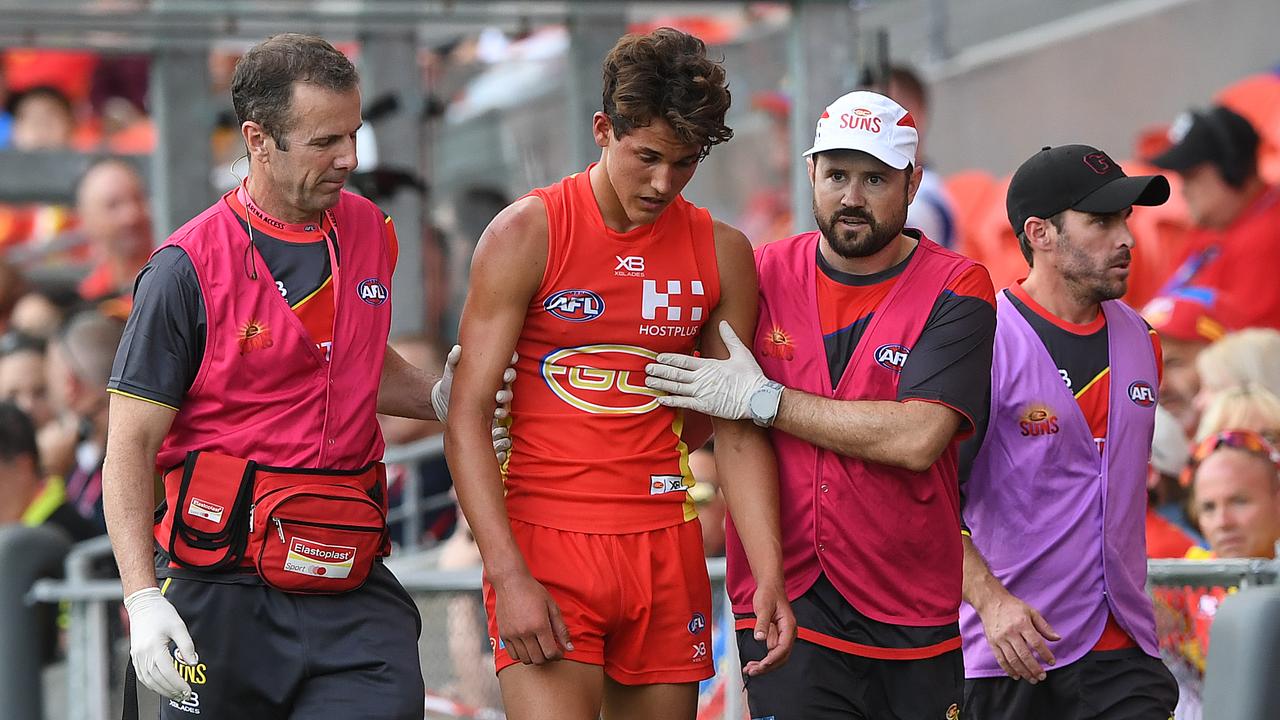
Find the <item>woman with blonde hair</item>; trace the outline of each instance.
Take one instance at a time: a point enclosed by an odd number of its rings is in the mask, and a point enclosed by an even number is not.
[[[1272,443],[1280,442],[1280,397],[1258,383],[1248,383],[1218,393],[1203,412],[1195,437],[1196,443],[1227,429],[1242,429],[1256,431]]]
[[[1200,391],[1194,402],[1196,409],[1205,414],[1217,395],[1232,388],[1252,385],[1269,391],[1273,396],[1280,397],[1280,331],[1269,328],[1251,328],[1229,334],[1204,349],[1195,361],[1201,380]],[[1196,436],[1204,436],[1202,423]]]

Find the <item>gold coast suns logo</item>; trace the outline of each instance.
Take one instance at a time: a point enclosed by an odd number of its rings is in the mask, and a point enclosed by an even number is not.
[[[640,347],[617,344],[598,344],[556,350],[545,357],[540,368],[541,376],[555,395],[574,408],[593,414],[642,414],[659,407],[657,397],[662,393],[644,386],[644,365],[656,359],[656,353]]]
[[[237,342],[241,356],[253,351],[271,347],[273,343],[269,329],[265,323],[255,319],[251,319],[241,325],[238,331]]]
[[[760,349],[763,355],[781,360],[790,361],[794,359],[795,351],[793,338],[783,328],[774,325],[766,334]]]

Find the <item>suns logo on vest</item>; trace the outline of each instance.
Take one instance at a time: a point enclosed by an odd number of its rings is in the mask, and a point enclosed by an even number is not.
[[[555,317],[571,322],[577,323],[590,321],[596,319],[602,315],[605,309],[604,299],[596,292],[584,289],[566,289],[555,293],[548,297],[544,303],[544,309]]]
[[[1151,384],[1145,381],[1139,380],[1130,384],[1127,391],[1129,399],[1139,407],[1148,408],[1156,404],[1156,394]]]
[[[894,372],[900,373],[904,366],[910,351],[908,347],[895,343],[882,345],[874,351],[874,360],[883,367]]]
[[[774,325],[766,334],[760,351],[764,356],[786,361],[794,360],[794,342],[788,333],[781,327]]]
[[[1050,435],[1058,433],[1060,429],[1058,419],[1049,409],[1041,407],[1034,407],[1027,411],[1019,423],[1020,432],[1023,437]]]
[[[385,303],[388,298],[388,291],[385,285],[375,278],[368,278],[357,284],[357,294],[360,299],[367,304],[374,306],[379,306]]]
[[[273,343],[269,329],[266,324],[255,319],[251,319],[243,324],[238,331],[237,342],[241,356],[253,351],[272,347]]]

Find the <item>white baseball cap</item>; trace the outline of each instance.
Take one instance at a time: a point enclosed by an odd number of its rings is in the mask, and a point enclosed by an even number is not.
[[[813,147],[805,152],[805,156],[831,150],[854,150],[868,153],[895,169],[902,169],[915,161],[919,137],[914,120],[908,111],[888,97],[870,91],[855,91],[842,96],[829,105],[818,119]]]

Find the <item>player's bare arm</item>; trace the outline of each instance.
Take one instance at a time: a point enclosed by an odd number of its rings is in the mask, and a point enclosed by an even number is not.
[[[526,197],[503,210],[484,231],[473,257],[469,288],[459,330],[459,342],[466,350],[459,362],[453,383],[449,422],[446,428],[446,451],[460,505],[470,525],[482,557],[485,573],[495,591],[497,622],[503,643],[514,659],[536,665],[561,658],[570,644],[559,610],[543,586],[532,577],[510,531],[499,467],[491,446],[490,425],[496,405],[492,388],[500,386],[519,336],[529,304],[541,282],[546,264],[548,228],[545,210],[540,200]]]
[[[729,511],[734,518],[758,588],[753,602],[757,620],[754,632],[757,639],[766,641],[769,651],[762,661],[749,663],[745,670],[750,676],[763,673],[784,662],[789,654],[796,635],[795,621],[786,597],[782,567],[777,471],[775,457],[764,431],[747,420],[713,419],[716,440],[715,453],[718,473]],[[718,332],[713,331],[722,320],[749,337],[754,330],[758,314],[758,286],[751,246],[743,233],[718,221],[715,225],[716,254],[721,282],[720,302],[711,313],[701,343],[701,351],[706,357],[725,358],[730,354]]]
[[[998,663],[1010,677],[1029,681],[1034,684],[1046,678],[1046,673],[1041,664],[1053,665],[1056,661],[1046,641],[1058,641],[1060,637],[1038,611],[1010,593],[992,573],[985,559],[970,537],[964,536],[963,597],[979,614],[987,640]]]

